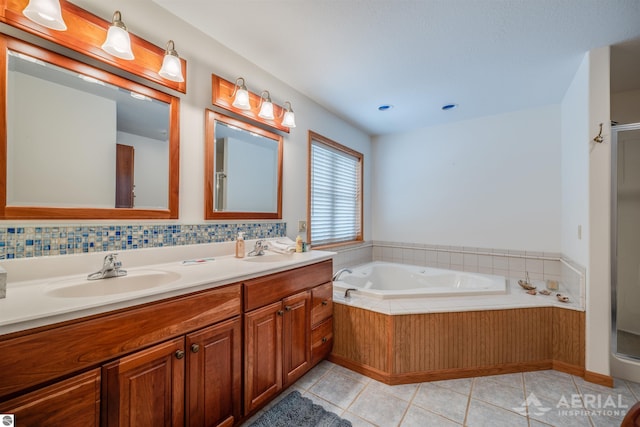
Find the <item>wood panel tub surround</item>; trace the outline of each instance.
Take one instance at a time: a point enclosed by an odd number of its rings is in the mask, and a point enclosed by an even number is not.
[[[334,302],[334,344],[329,360],[389,384],[397,384],[547,369],[555,369],[584,377],[584,361],[585,317],[584,312],[553,307],[419,314],[391,316]]]

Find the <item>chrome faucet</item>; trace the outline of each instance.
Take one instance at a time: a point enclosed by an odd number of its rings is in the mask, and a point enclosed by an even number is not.
[[[268,244],[263,240],[257,240],[255,243],[254,249],[247,254],[249,256],[260,256],[264,255],[264,251],[268,249]]]
[[[125,276],[128,271],[121,269],[122,263],[117,258],[117,253],[112,253],[104,256],[103,264],[102,268],[98,271],[94,273],[88,275],[87,280],[94,280],[110,278],[115,277]]]
[[[333,275],[332,281],[338,281],[342,273],[353,273],[351,272],[353,271],[348,268],[343,268],[339,270]]]

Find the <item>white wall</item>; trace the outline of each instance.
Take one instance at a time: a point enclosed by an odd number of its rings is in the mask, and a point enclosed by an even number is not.
[[[9,83],[7,117],[9,141],[21,141],[20,144],[9,144],[8,153],[7,205],[55,206],[61,207],[76,206],[92,206],[113,207],[115,194],[115,152],[116,105],[114,101],[69,88],[21,73],[9,73]],[[66,128],[65,123],[76,123],[73,129]],[[95,159],[91,163],[77,159]],[[17,163],[28,167],[13,168]],[[32,102],[36,98],[40,102]]]
[[[610,227],[611,189],[610,88],[610,51],[608,47],[593,50],[589,52],[589,134],[591,138],[598,134],[600,122],[604,124],[603,133],[606,142],[599,144],[589,140],[590,151],[589,160],[589,259],[587,278],[586,356],[586,370],[593,372],[609,375],[611,309],[610,302],[611,287],[610,280]]]
[[[562,177],[561,181],[562,195],[562,225],[561,252],[566,256],[585,267],[588,265],[588,252],[589,166],[589,127],[588,123],[589,115],[589,57],[586,53],[575,75],[572,82],[564,96],[561,106],[562,130],[561,167]],[[580,227],[582,236],[578,235]]]
[[[149,208],[153,209],[162,208],[166,209],[168,206],[168,193],[169,181],[167,164],[169,164],[169,145],[168,141],[163,141],[123,132],[117,132],[117,143],[134,147],[134,162],[135,208]]]
[[[297,233],[297,220],[306,218],[307,196],[307,131],[310,129],[363,153],[365,157],[364,198],[365,222],[364,226],[365,238],[370,237],[370,175],[371,142],[368,135],[331,113],[281,81],[164,10],[150,0],[115,0],[107,2],[99,0],[79,0],[73,2],[106,20],[110,21],[114,10],[120,10],[129,31],[163,48],[169,39],[174,40],[177,51],[187,60],[187,94],[180,96],[180,223],[203,223],[204,199],[204,110],[211,107],[211,74],[214,73],[230,80],[242,75],[246,80],[249,89],[255,92],[266,88],[270,91],[273,101],[281,105],[285,101],[290,100],[295,111],[297,127],[284,136],[283,171],[283,220],[287,222],[288,235],[295,237]]]
[[[619,92],[611,94],[611,120],[618,122],[620,124],[640,123],[640,90],[635,90],[633,91]]]
[[[536,251],[560,252],[560,137],[560,108],[557,104],[422,129],[412,132],[374,138],[373,217],[373,240]]]

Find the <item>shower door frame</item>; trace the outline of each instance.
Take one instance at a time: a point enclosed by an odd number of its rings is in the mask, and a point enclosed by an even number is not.
[[[620,358],[635,361],[640,361],[640,356],[630,355],[618,352],[617,347],[617,289],[618,285],[617,278],[618,274],[617,255],[618,234],[617,231],[618,222],[617,218],[618,210],[617,184],[618,170],[618,133],[622,131],[636,130],[640,130],[640,123],[634,123],[632,124],[616,125],[612,126],[611,175],[611,329],[611,350],[613,355]]]

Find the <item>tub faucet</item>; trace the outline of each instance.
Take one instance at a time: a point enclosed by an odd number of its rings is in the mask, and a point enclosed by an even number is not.
[[[94,273],[88,275],[87,280],[94,280],[110,278],[115,277],[125,276],[128,271],[121,269],[122,263],[117,258],[117,253],[112,253],[104,256],[103,264],[102,268],[98,271]]]
[[[344,299],[350,298],[350,292],[352,291],[356,291],[359,289],[355,288],[349,288],[345,290]]]
[[[342,268],[335,273],[332,279],[334,281],[338,281],[342,273],[353,273],[351,272],[353,271],[348,268]]]
[[[249,256],[260,256],[264,255],[264,251],[268,249],[268,244],[263,240],[257,240],[255,243],[254,249],[247,254]]]

